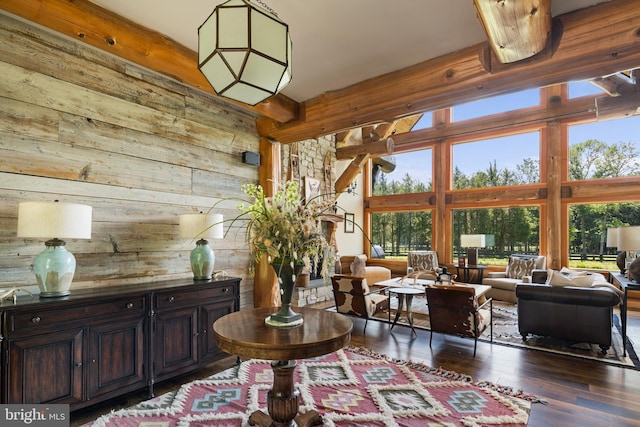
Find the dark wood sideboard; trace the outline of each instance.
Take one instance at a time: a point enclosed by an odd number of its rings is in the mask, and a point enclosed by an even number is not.
[[[185,279],[103,288],[75,290],[70,296],[58,298],[19,297],[15,305],[12,300],[0,303],[1,343],[0,399],[2,403],[34,403],[69,404],[72,411],[136,390],[148,388],[149,396],[153,396],[153,384],[189,372],[228,355],[218,349],[212,327],[214,320],[239,309],[239,292],[240,278],[226,278],[221,280],[197,281]]]

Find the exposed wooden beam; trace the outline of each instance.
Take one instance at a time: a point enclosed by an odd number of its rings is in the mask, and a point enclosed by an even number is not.
[[[551,0],[524,0],[516,1],[494,0],[474,0],[474,4],[484,28],[491,46],[498,59],[503,63],[512,63],[533,56],[542,51],[545,47],[551,31]]]
[[[344,146],[336,149],[336,160],[345,160],[353,158],[359,155],[366,154],[372,157],[376,157],[393,154],[394,148],[394,142],[392,138],[388,138],[386,139],[364,144]]]
[[[636,92],[636,85],[630,76],[633,74],[629,71],[624,72],[626,73],[617,73],[612,75],[591,79],[590,83],[606,92],[609,96],[619,96],[623,94],[632,93]]]
[[[216,93],[199,70],[197,63],[197,53],[164,36],[157,32],[137,24],[86,0],[1,0],[0,5],[1,9],[55,31],[86,43],[105,51],[210,93]],[[298,117],[299,104],[284,95],[275,95],[253,107],[227,99],[227,101],[254,111],[279,122],[286,122]]]
[[[336,194],[344,192],[349,186],[352,181],[361,173],[362,167],[367,161],[370,155],[366,154],[360,154],[352,161],[338,178],[337,178],[334,186]]]
[[[598,121],[603,121],[636,115],[640,114],[640,92],[636,93],[628,94],[622,96],[614,97],[605,96],[605,97],[596,98],[596,110]]]
[[[259,134],[286,143],[304,140],[374,123],[389,122],[415,114],[449,107],[455,102],[475,100],[514,91],[551,85],[578,79],[587,79],[637,67],[640,63],[639,33],[640,23],[640,0],[616,0],[566,14],[556,18],[561,20],[563,31],[562,37],[553,55],[544,60],[523,64],[516,62],[489,74],[481,64],[478,54],[481,45],[474,46],[397,71],[358,83],[338,91],[327,93],[305,102],[301,107],[304,111],[304,119],[282,124],[262,116],[257,121]]]
[[[551,120],[561,120],[567,117],[574,117],[595,118],[596,108],[593,98],[585,98],[571,101],[565,104],[559,105],[552,110],[541,108],[511,114],[506,117],[502,115],[495,115],[491,117],[448,124],[447,126],[428,128],[402,133],[397,133],[393,136],[395,152],[404,152],[423,147],[425,142],[443,139],[453,139],[460,138],[464,139],[475,138],[482,138],[482,135],[517,126],[519,127],[528,126],[532,128],[537,127]]]
[[[377,141],[378,137],[376,135],[374,140],[374,135],[375,127],[373,126],[366,126],[361,128],[361,144],[364,145],[369,145],[373,142]]]
[[[351,136],[352,136],[355,130],[353,129],[350,130],[338,133],[335,136],[336,145],[338,146],[346,144]]]

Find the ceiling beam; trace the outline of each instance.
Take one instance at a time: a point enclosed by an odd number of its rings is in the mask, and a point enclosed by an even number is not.
[[[609,96],[619,96],[625,94],[635,93],[638,86],[634,76],[635,76],[636,70],[627,70],[607,76],[600,77],[590,80],[590,83],[606,92]]]
[[[334,186],[336,195],[345,192],[352,181],[361,173],[362,167],[367,161],[369,159],[369,155],[365,153],[356,156],[352,161],[345,169],[341,175],[337,178]]]
[[[617,119],[621,117],[628,117],[640,114],[640,92],[636,93],[632,93],[615,97],[602,97],[596,98],[596,110],[598,121],[604,121],[612,119]]]
[[[523,64],[519,62],[504,65],[497,71],[487,72],[481,62],[478,54],[483,45],[474,46],[403,69],[361,82],[343,89],[323,94],[301,104],[301,119],[282,124],[262,116],[257,119],[259,134],[286,143],[300,141],[380,122],[390,122],[415,114],[449,107],[454,103],[471,101],[524,89],[535,88],[577,80],[587,79],[638,67],[640,63],[640,0],[615,0],[559,16],[564,32],[553,54],[543,60]]]
[[[379,157],[393,154],[394,150],[394,141],[392,138],[388,138],[372,142],[355,145],[349,145],[337,148],[336,151],[336,160],[344,160],[351,159],[361,154],[367,154],[373,157]]]
[[[544,49],[550,36],[552,19],[551,14],[551,0],[524,0],[516,1],[494,0],[474,0],[474,4],[484,28],[491,46],[499,61],[503,63],[512,63],[535,55]]]
[[[215,92],[198,68],[198,57],[197,53],[155,31],[141,26],[86,0],[1,0],[0,9],[110,53],[204,91],[215,94]],[[298,103],[280,94],[271,97],[253,107],[225,98],[228,101],[279,122],[286,122],[297,118],[299,109]]]

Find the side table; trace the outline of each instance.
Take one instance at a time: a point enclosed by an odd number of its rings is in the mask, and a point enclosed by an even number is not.
[[[626,356],[627,336],[627,322],[628,300],[628,291],[633,291],[640,290],[640,284],[625,277],[625,275],[618,272],[609,271],[609,274],[611,282],[615,285],[619,286],[624,293],[620,306],[620,313],[622,328],[623,352],[623,357]]]
[[[486,270],[486,265],[467,265],[465,266],[456,266],[456,272],[458,277],[462,277],[462,281],[465,283],[469,283],[482,284],[484,272],[485,268]],[[477,271],[477,278],[475,282],[471,282],[471,274],[469,273],[473,270]],[[460,274],[462,269],[462,275]]]
[[[333,352],[346,346],[350,341],[353,324],[346,316],[333,312],[305,307],[300,307],[295,310],[302,315],[304,320],[302,325],[289,328],[276,328],[265,325],[265,318],[279,310],[275,307],[265,307],[253,309],[246,309],[226,315],[214,322],[213,327],[219,348],[228,353],[248,358],[270,359],[274,375],[273,387],[267,395],[268,415],[261,411],[256,411],[250,416],[249,424],[265,427],[275,426],[288,427],[303,427],[322,424],[321,416],[314,409],[298,416],[300,392],[294,388],[294,372],[297,360],[315,357]]]
[[[398,305],[394,320],[392,324],[391,329],[395,326],[400,317],[404,305],[406,304],[406,314],[412,333],[417,336],[413,324],[412,303],[414,295],[424,295],[425,293],[424,289],[419,289],[411,287],[392,287],[387,289],[388,292],[396,294],[398,299]]]

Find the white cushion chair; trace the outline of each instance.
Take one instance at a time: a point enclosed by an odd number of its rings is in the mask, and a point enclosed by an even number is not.
[[[359,255],[347,256],[340,256],[339,271],[336,269],[336,274],[349,274],[353,276],[366,278],[367,282],[372,285],[387,280],[391,278],[391,270],[385,267],[379,266],[373,266],[367,265],[367,257],[364,253]]]
[[[516,285],[520,283],[531,283],[531,272],[534,270],[546,270],[546,257],[538,255],[513,254],[509,257],[509,261],[505,272],[489,272],[482,282],[482,284],[491,286],[491,290],[487,293],[487,297],[508,302],[517,303],[517,298],[515,292]]]

